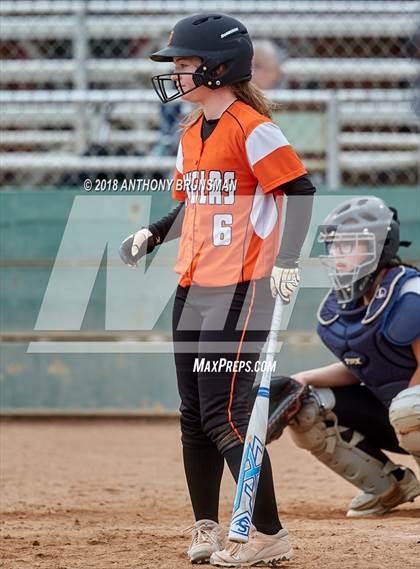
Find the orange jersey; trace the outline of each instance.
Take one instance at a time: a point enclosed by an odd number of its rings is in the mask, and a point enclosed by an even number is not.
[[[272,192],[278,186],[305,174],[306,170],[280,129],[272,121],[241,101],[235,101],[222,115],[213,131],[204,143],[201,138],[202,117],[185,131],[179,145],[172,197],[179,201],[185,201],[185,214],[175,271],[181,275],[179,282],[183,287],[194,283],[201,286],[224,286],[268,276],[271,272],[279,246],[281,213],[283,196],[282,192]]]

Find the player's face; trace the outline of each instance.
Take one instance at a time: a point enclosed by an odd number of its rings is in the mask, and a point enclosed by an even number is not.
[[[334,240],[329,247],[329,254],[335,258],[335,268],[338,273],[346,273],[351,272],[365,261],[368,250],[368,244],[361,242],[357,242],[352,240],[346,241]]]
[[[253,60],[252,69],[252,81],[261,89],[266,90],[275,88],[279,82],[281,77],[281,71],[278,62],[274,56],[260,56],[256,55]]]
[[[194,73],[201,64],[200,58],[196,57],[174,57],[174,72],[171,78],[182,91],[188,91],[194,88],[194,91],[187,93],[180,98],[183,100],[195,103],[201,100],[200,92],[205,88],[201,87],[197,88],[194,83],[192,75],[187,75]],[[177,75],[179,74],[186,74],[184,75]]]

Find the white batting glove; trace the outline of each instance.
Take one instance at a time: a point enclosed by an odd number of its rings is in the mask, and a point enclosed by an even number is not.
[[[133,234],[132,234],[125,239],[120,246],[119,253],[120,257],[124,263],[135,268],[138,262],[143,256],[147,254],[149,237],[153,237],[153,235],[148,228],[144,228]]]
[[[134,234],[133,245],[132,243],[131,253],[133,257],[139,254],[142,250],[142,246],[145,244],[149,237],[152,237],[152,233],[147,228],[143,228]]]
[[[279,294],[284,304],[288,304],[290,302],[290,298],[294,291],[298,288],[300,280],[299,268],[283,268],[274,266],[271,273],[270,284],[272,294],[274,298]]]

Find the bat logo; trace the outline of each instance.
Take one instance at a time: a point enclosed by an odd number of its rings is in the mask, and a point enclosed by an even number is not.
[[[243,516],[238,518],[235,522],[235,528],[238,534],[248,535],[251,522],[250,523],[249,515],[245,514]]]
[[[263,454],[264,450],[264,446],[262,442],[258,437],[254,437],[251,442],[247,445],[243,462],[245,466],[241,471],[239,477],[233,515],[232,531],[240,535],[248,535],[251,522],[251,518],[256,494],[255,490],[257,486],[260,473]],[[242,513],[240,511],[239,517],[235,520],[235,513],[241,506],[241,497],[246,495],[246,511]]]

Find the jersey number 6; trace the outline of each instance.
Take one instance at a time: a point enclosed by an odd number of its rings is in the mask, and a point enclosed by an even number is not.
[[[231,243],[232,235],[232,230],[231,226],[233,222],[233,218],[232,214],[215,214],[213,218],[213,242],[214,246],[226,246]]]

